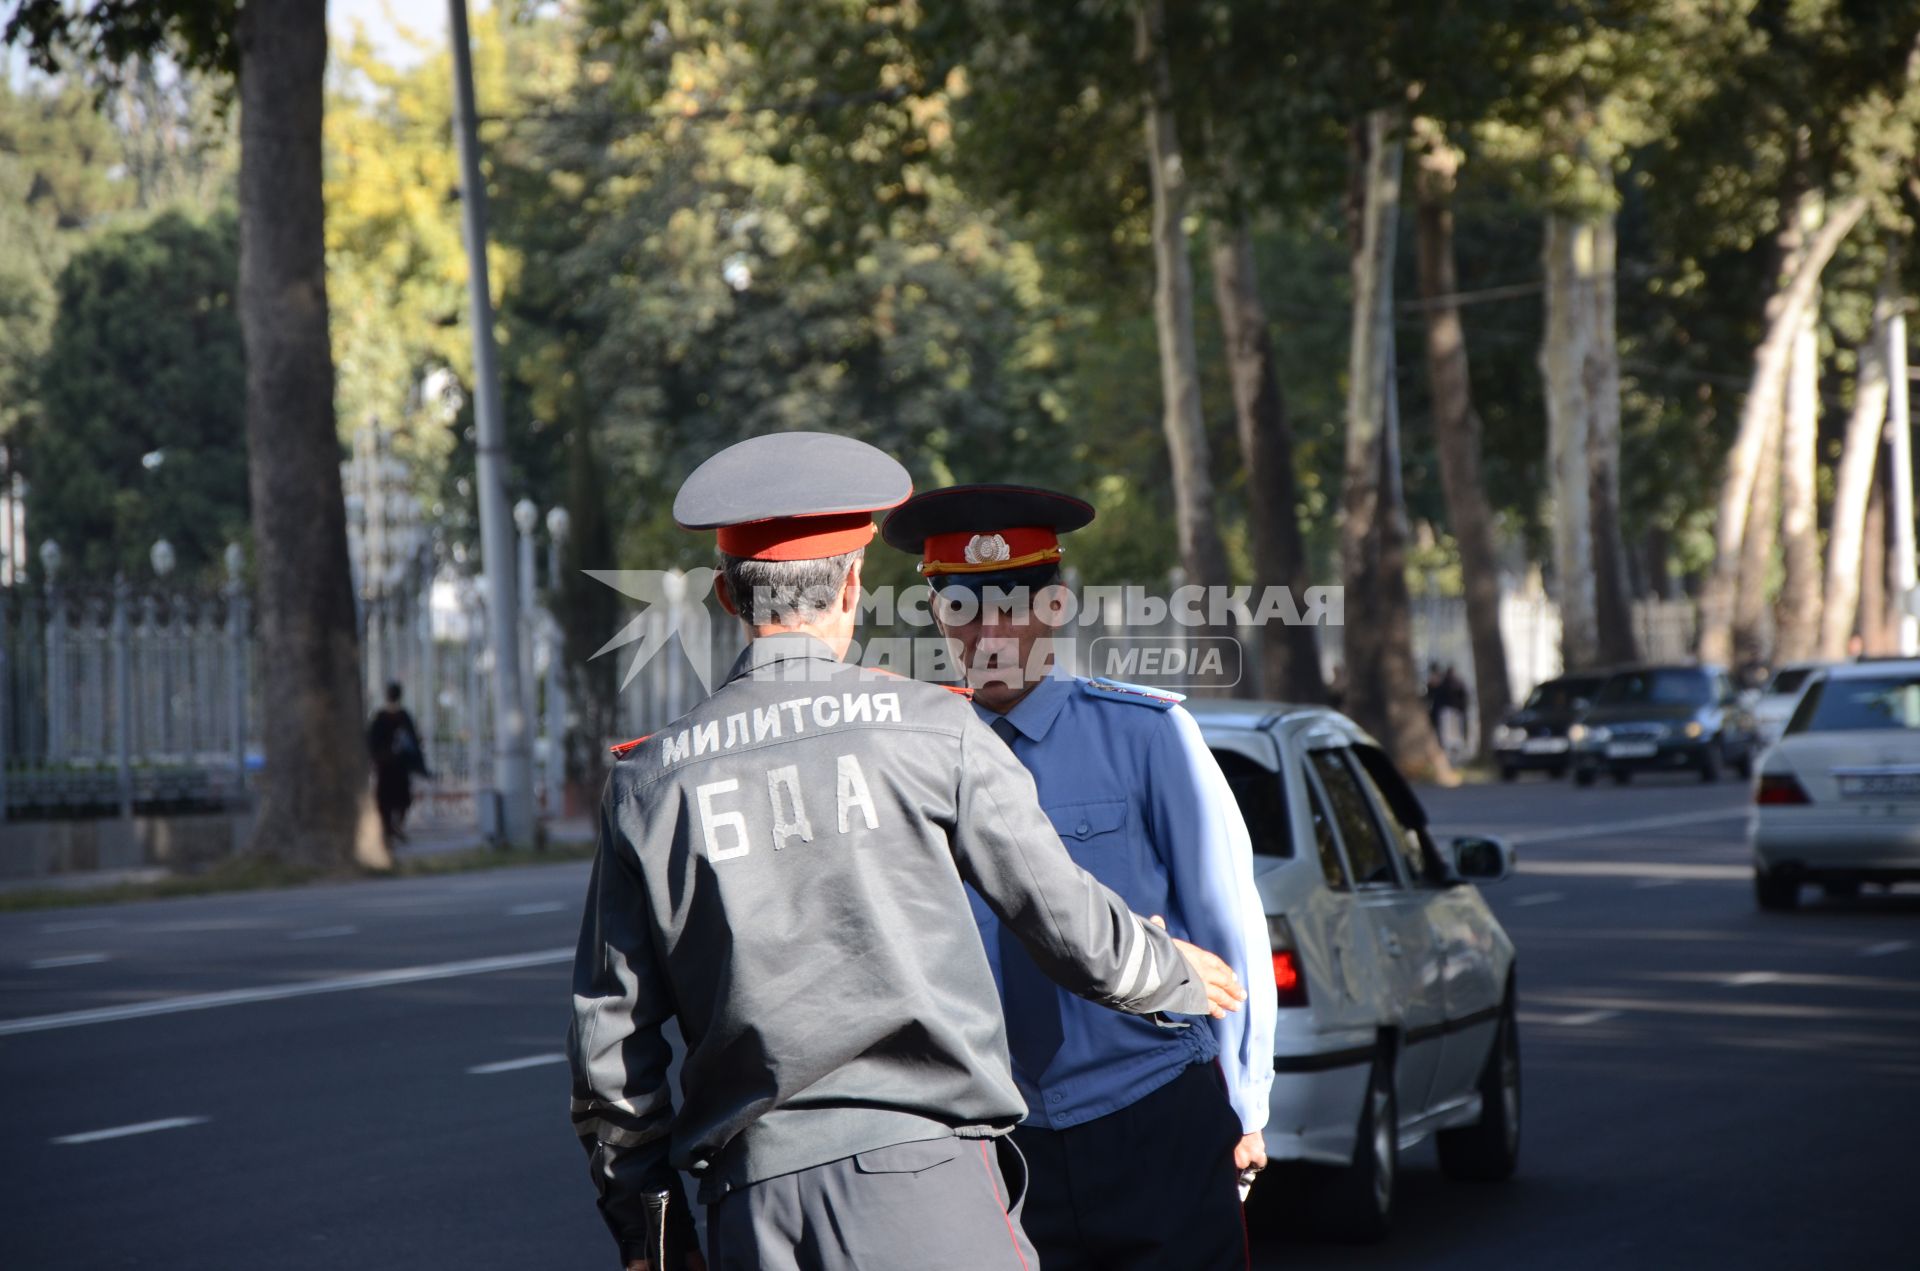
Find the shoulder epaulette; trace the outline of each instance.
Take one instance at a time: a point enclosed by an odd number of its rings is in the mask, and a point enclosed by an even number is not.
[[[650,734],[615,745],[610,748],[610,753],[617,758],[623,758],[630,752],[638,747],[651,738],[655,734]]]
[[[1158,688],[1120,682],[1104,677],[1080,681],[1083,691],[1095,699],[1124,702],[1166,711],[1184,700],[1185,695]]]

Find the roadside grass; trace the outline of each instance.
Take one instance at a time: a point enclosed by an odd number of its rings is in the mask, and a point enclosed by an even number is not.
[[[402,859],[390,871],[324,871],[290,864],[266,855],[229,858],[199,870],[158,878],[89,886],[33,887],[0,891],[0,913],[117,904],[148,900],[299,887],[314,883],[427,877],[591,859],[592,844],[551,844],[542,851],[520,846],[503,849],[478,848]]]

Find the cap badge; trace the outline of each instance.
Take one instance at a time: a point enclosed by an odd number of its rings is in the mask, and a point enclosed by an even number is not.
[[[973,536],[964,550],[964,559],[967,564],[977,565],[1005,561],[1011,559],[1011,551],[1005,539],[1000,534],[978,534]]]

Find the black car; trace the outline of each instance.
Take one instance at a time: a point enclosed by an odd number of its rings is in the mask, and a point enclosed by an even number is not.
[[[1567,733],[1586,711],[1607,677],[1602,673],[1567,675],[1537,684],[1521,707],[1510,713],[1493,734],[1493,749],[1502,780],[1511,781],[1523,770],[1542,769],[1557,778],[1566,772],[1572,763],[1572,746]]]
[[[1625,669],[1610,675],[1581,721],[1571,729],[1575,779],[1589,785],[1604,768],[1620,785],[1628,783],[1636,771],[1695,770],[1703,781],[1716,781],[1724,768],[1732,767],[1743,778],[1750,777],[1760,744],[1755,718],[1741,703],[1725,671],[1718,666],[1664,665]]]

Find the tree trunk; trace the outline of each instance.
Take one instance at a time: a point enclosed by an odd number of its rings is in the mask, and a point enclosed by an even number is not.
[[[1816,481],[1819,397],[1817,301],[1808,306],[1790,358],[1781,443],[1781,531],[1785,571],[1777,611],[1774,660],[1803,660],[1813,655],[1819,641],[1821,594],[1820,551],[1817,528]]]
[[[1422,149],[1416,174],[1418,275],[1425,320],[1425,344],[1434,431],[1448,516],[1460,553],[1473,664],[1481,754],[1512,707],[1505,647],[1500,628],[1501,586],[1493,519],[1480,468],[1481,427],[1472,405],[1467,348],[1457,300],[1452,199],[1460,154],[1432,127]]]
[[[246,350],[246,426],[262,649],[260,668],[269,718],[252,849],[293,862],[325,868],[390,865],[371,804],[363,726],[363,692],[345,528],[325,285],[321,134],[327,37],[324,6],[304,0],[251,0],[240,9],[240,310]]]
[[[1256,588],[1277,585],[1287,587],[1299,602],[1310,584],[1304,545],[1298,522],[1292,435],[1275,369],[1269,324],[1259,295],[1251,231],[1244,220],[1216,223],[1212,229],[1211,264],[1235,406],[1239,445],[1247,473],[1248,520]],[[1322,702],[1325,698],[1315,628],[1303,625],[1270,624],[1260,633],[1262,656],[1261,686],[1266,695],[1296,702]]]
[[[1768,598],[1778,526],[1779,467],[1781,431],[1779,418],[1767,434],[1757,460],[1746,531],[1742,541],[1734,601],[1731,660],[1735,665],[1766,661],[1775,638]]]
[[[1593,577],[1590,450],[1591,411],[1586,376],[1596,306],[1593,293],[1594,244],[1592,222],[1559,213],[1549,213],[1545,240],[1546,314],[1541,363],[1546,383],[1555,592],[1562,626],[1562,662],[1567,670],[1581,670],[1598,664],[1599,651]]]
[[[1742,407],[1739,431],[1727,460],[1719,498],[1715,530],[1715,558],[1702,592],[1698,652],[1702,661],[1727,662],[1732,654],[1733,601],[1758,455],[1781,410],[1785,373],[1791,350],[1822,272],[1842,240],[1866,211],[1865,199],[1854,195],[1833,207],[1830,217],[1808,243],[1770,307],[1766,333],[1756,351],[1749,390]]]
[[[1406,533],[1400,500],[1393,350],[1393,260],[1400,194],[1402,148],[1393,111],[1371,111],[1356,137],[1357,221],[1352,251],[1353,294],[1341,538],[1347,610],[1363,619],[1345,626],[1350,715],[1381,739],[1401,769],[1416,780],[1453,781],[1453,773],[1422,703],[1411,646],[1411,607],[1404,574]]]
[[[1887,507],[1890,478],[1886,464],[1880,462],[1871,481],[1863,532],[1858,630],[1862,637],[1864,653],[1872,655],[1884,654],[1892,648],[1887,582],[1891,561],[1888,545]]]
[[[1620,369],[1616,322],[1616,215],[1610,211],[1592,219],[1594,260],[1591,280],[1594,316],[1586,362],[1585,383],[1589,414],[1588,443],[1592,561],[1593,565],[1597,655],[1604,664],[1632,663],[1639,657],[1633,627],[1627,556],[1621,527],[1619,477],[1621,442]]]
[[[1819,656],[1828,660],[1846,657],[1848,640],[1856,628],[1863,566],[1863,537],[1868,499],[1874,478],[1889,396],[1885,343],[1892,304],[1891,288],[1884,284],[1876,299],[1873,327],[1857,352],[1853,401],[1837,474],[1830,524],[1824,602],[1821,616]]]
[[[1185,224],[1188,189],[1173,111],[1170,64],[1164,47],[1164,0],[1141,0],[1136,9],[1136,59],[1147,74],[1145,138],[1153,198],[1152,237],[1156,276],[1154,310],[1163,395],[1163,421],[1174,489],[1178,546],[1187,582],[1207,586],[1227,586],[1229,578],[1226,556],[1215,519],[1209,450],[1201,406],[1193,308],[1193,285]]]

